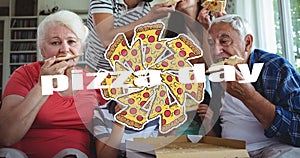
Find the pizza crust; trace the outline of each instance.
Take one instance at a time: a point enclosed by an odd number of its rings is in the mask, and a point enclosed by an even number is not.
[[[154,30],[162,30],[164,26],[163,25],[162,23],[155,23],[157,24],[143,25],[136,28],[136,33],[145,32],[145,31]]]
[[[63,57],[59,57],[55,59],[55,62],[66,61],[67,60],[76,58],[81,56],[84,54],[78,54],[76,55],[67,56]]]
[[[142,129],[143,125],[143,123],[139,123],[139,122],[128,119],[121,115],[123,114],[120,113],[115,116],[116,117],[116,121],[117,120],[128,125],[128,126],[133,127],[137,129]]]
[[[223,66],[226,62],[229,65],[235,65],[242,62],[244,59],[240,57],[239,57],[236,55],[230,57],[229,58],[224,60],[211,65],[207,71],[205,72],[208,73],[217,72],[223,70]]]
[[[119,34],[115,39],[112,45],[109,46],[109,49],[106,54],[107,59],[110,59],[112,55],[115,51],[117,49],[118,45],[124,41],[125,41],[125,37],[121,34]]]

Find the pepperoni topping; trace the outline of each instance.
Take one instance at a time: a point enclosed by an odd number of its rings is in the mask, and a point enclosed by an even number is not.
[[[141,69],[139,65],[135,66],[135,71],[139,71]]]
[[[180,110],[178,109],[177,108],[174,112],[175,115],[179,115],[180,114]]]
[[[145,92],[143,95],[144,98],[147,98],[151,95],[147,92]]]
[[[195,56],[194,52],[190,52],[192,53],[189,53],[189,57],[194,57]]]
[[[111,78],[111,76],[109,72],[106,78]]]
[[[162,61],[162,66],[165,67],[169,66],[168,65],[168,63],[164,61],[163,63]]]
[[[135,118],[139,121],[142,121],[143,120],[143,116],[139,115]]]
[[[114,55],[113,60],[119,60],[119,56],[118,55]]]
[[[150,36],[148,39],[149,42],[152,43],[155,41],[155,37],[154,36]]]
[[[157,106],[155,109],[156,112],[160,112],[162,110],[161,106]]]
[[[142,101],[140,104],[141,108],[142,107],[145,105],[146,101]]]
[[[162,45],[158,43],[158,44],[155,45],[156,50],[157,49],[161,49],[162,47]]]
[[[145,54],[149,54],[150,53],[150,49],[151,48],[147,47],[146,48]]]
[[[182,94],[183,93],[183,89],[182,88],[178,88],[177,91],[178,94]]]
[[[162,125],[165,125],[166,124],[166,120],[164,118],[162,121]]]
[[[131,61],[127,61],[128,64],[131,68],[132,66],[133,65]]]
[[[186,83],[185,88],[189,90],[192,89],[192,84],[187,84]]]
[[[193,81],[195,78],[194,74],[193,73],[190,77],[190,81],[191,79]]]
[[[179,80],[178,76],[175,76],[176,81],[179,82]]]
[[[169,105],[169,99],[167,97],[165,100],[165,104],[168,105]]]
[[[128,99],[128,103],[131,104],[135,103],[134,102],[134,100],[135,99],[132,98]]]
[[[122,46],[126,46],[126,44],[127,46],[126,41],[122,41]]]
[[[165,95],[165,91],[161,91],[160,94],[161,98],[162,97]]]
[[[114,88],[111,89],[111,94],[116,94],[116,89]]]
[[[136,114],[137,110],[136,108],[131,108],[130,111],[131,114]]]
[[[171,111],[169,110],[167,110],[164,112],[164,116],[169,117],[171,115]]]
[[[174,55],[171,55],[167,58],[170,60],[174,59]]]
[[[124,48],[121,52],[122,55],[125,56],[127,55],[127,50],[125,49]]]
[[[181,68],[182,67],[185,65],[183,61],[179,61],[178,64]]]
[[[150,63],[152,61],[152,57],[147,57],[146,60],[146,62]]]
[[[154,33],[157,35],[160,35],[161,31],[162,30],[158,30]]]
[[[168,74],[167,79],[170,83],[172,80],[173,80],[171,76],[169,75]]]
[[[176,42],[175,46],[176,44],[176,47],[181,48],[182,46],[183,45],[179,42]]]
[[[131,54],[134,56],[138,55],[137,54],[137,50],[135,49],[133,50],[132,50]]]
[[[193,92],[190,94],[194,97],[196,97],[196,92]]]
[[[127,113],[128,112],[124,111],[120,113],[123,115],[127,115]]]
[[[143,40],[144,40],[146,36],[144,35],[146,34],[140,34],[139,37]]]
[[[186,52],[185,51],[181,51],[180,50],[179,55],[182,57],[186,56]]]

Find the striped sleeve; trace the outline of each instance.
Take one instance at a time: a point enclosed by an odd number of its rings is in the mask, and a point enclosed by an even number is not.
[[[111,128],[113,123],[112,117],[111,116],[110,117],[108,111],[106,114],[107,109],[104,109],[99,106],[95,108],[94,113],[93,124],[94,136],[99,139],[103,138],[104,137],[109,137],[112,130]]]
[[[113,6],[114,8],[113,0],[91,0],[90,5],[90,11],[92,14],[97,13],[108,13],[113,14]]]

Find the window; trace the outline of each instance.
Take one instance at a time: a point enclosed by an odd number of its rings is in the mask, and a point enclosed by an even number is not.
[[[300,1],[298,0],[273,0],[274,12],[274,17],[275,27],[276,37],[277,53],[287,58],[291,63],[295,65],[295,67],[300,74]]]
[[[255,37],[254,44],[256,48],[260,48],[270,52],[276,53],[286,58],[290,63],[294,65],[298,72],[300,73],[300,0],[253,0],[249,1],[243,0],[234,0],[235,6],[235,13],[240,15],[248,20],[253,29],[254,39]]]

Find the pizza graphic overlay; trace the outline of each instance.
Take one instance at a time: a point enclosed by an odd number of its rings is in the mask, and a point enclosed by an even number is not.
[[[193,72],[190,72],[190,80],[196,82],[184,84],[179,81],[178,76],[179,70],[183,68],[192,68],[192,64],[188,60],[201,57],[203,53],[200,47],[197,46],[189,37],[184,34],[180,34],[174,38],[162,38],[164,31],[164,24],[158,22],[154,23],[149,23],[137,26],[134,31],[134,36],[130,44],[123,33],[118,34],[106,51],[105,56],[109,62],[114,71],[108,74],[101,84],[108,86],[101,89],[104,98],[114,100],[125,107],[114,115],[116,121],[130,128],[137,130],[142,130],[144,126],[150,121],[159,118],[159,129],[161,133],[167,133],[181,125],[187,120],[186,111],[189,111],[192,106],[194,111],[196,106],[203,100],[204,95],[205,83],[195,81]],[[121,86],[112,86],[119,78],[123,78]],[[105,70],[99,70],[100,72]]]

